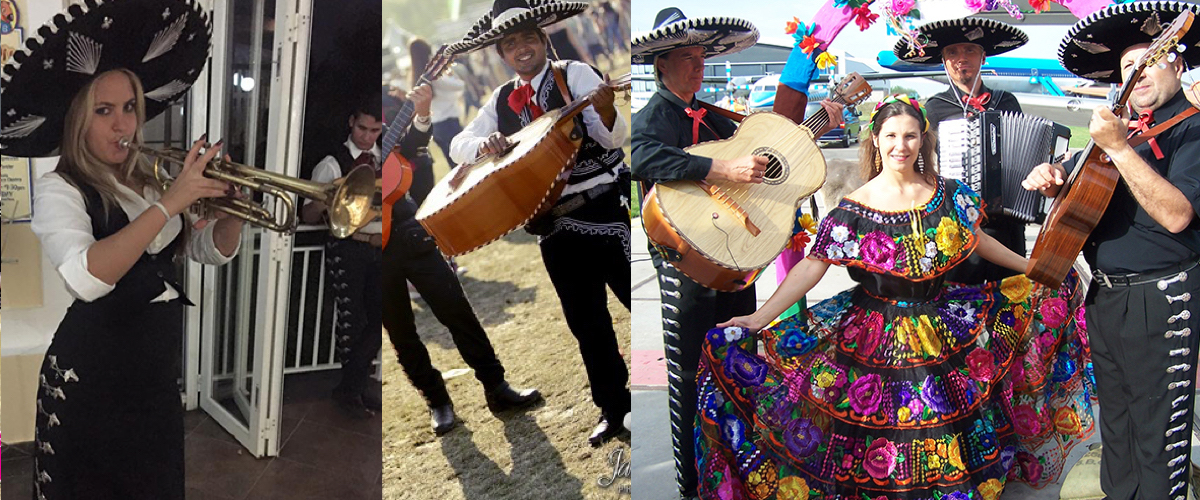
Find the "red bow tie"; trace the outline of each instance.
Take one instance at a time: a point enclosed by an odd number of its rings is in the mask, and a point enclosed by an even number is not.
[[[962,98],[963,103],[976,109],[976,110],[981,112],[986,110],[985,105],[990,101],[990,93],[983,93],[978,96],[973,96],[975,97],[964,95]]]
[[[359,166],[364,165],[368,166],[375,171],[377,179],[381,176],[382,172],[373,154],[368,151],[363,151],[355,160],[351,166],[351,170]],[[349,172],[344,173],[348,174]]]
[[[508,105],[515,113],[520,114],[525,108],[529,108],[532,118],[535,119],[542,115],[543,111],[536,103],[532,102],[533,92],[532,84],[526,84],[510,93],[508,97]]]
[[[692,129],[693,135],[692,143],[693,145],[699,142],[699,127],[702,124],[716,135],[716,132],[706,123],[703,120],[707,113],[707,109],[701,108],[697,109],[685,108],[685,113],[694,120]]]
[[[1153,110],[1147,110],[1139,113],[1138,119],[1129,122],[1128,127],[1130,131],[1127,139],[1146,132],[1154,122],[1153,114]],[[1162,160],[1164,155],[1158,145],[1155,138],[1152,138],[1147,141],[1150,145],[1153,152],[1157,160]]]

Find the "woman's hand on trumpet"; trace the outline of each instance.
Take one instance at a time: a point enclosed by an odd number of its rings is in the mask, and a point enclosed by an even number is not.
[[[195,202],[204,198],[217,198],[227,196],[230,189],[229,183],[205,177],[204,172],[206,167],[216,156],[220,151],[223,145],[223,140],[210,147],[201,155],[200,149],[208,145],[204,135],[193,144],[187,155],[181,172],[171,183],[161,200],[162,204],[170,211],[173,216],[183,212]]]

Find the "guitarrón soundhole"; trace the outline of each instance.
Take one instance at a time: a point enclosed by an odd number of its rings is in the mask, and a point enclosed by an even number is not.
[[[752,154],[758,156],[764,156],[768,158],[768,161],[763,180],[765,184],[776,185],[782,183],[788,176],[790,168],[786,160],[779,152],[772,148],[764,146],[755,149]]]

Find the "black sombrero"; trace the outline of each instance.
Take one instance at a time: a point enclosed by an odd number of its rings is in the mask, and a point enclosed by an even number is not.
[[[495,0],[491,11],[474,24],[462,41],[450,45],[447,50],[450,54],[464,54],[484,48],[497,42],[506,35],[532,27],[545,27],[584,12],[589,7],[587,2],[570,2],[554,0]]]
[[[671,7],[660,11],[656,17],[654,31],[632,40],[632,64],[653,64],[655,56],[680,48],[692,46],[701,46],[705,48],[705,58],[726,54],[736,53],[752,46],[757,42],[759,34],[755,26],[746,20],[729,17],[707,17],[688,20],[678,8]]]
[[[1006,23],[990,19],[968,17],[931,22],[918,28],[919,35],[928,41],[924,47],[924,56],[912,49],[908,41],[902,38],[894,47],[893,52],[898,59],[917,64],[942,64],[941,52],[943,48],[960,43],[973,43],[982,46],[986,56],[993,56],[1007,52],[1023,45],[1028,41],[1028,36],[1022,31]]]
[[[1135,44],[1150,43],[1181,13],[1187,8],[1200,16],[1200,6],[1177,2],[1155,1],[1113,5],[1092,14],[1072,26],[1060,44],[1058,55],[1060,64],[1070,72],[1080,77],[1106,83],[1121,83],[1122,77],[1118,70],[1122,51]],[[1180,54],[1190,66],[1194,67],[1200,64],[1200,47],[1195,47],[1200,40],[1200,30],[1194,25],[1178,43],[1190,49]]]
[[[139,76],[144,88],[147,120],[165,111],[171,102],[182,96],[191,86],[206,63],[210,51],[211,25],[206,12],[193,0],[79,0],[31,35],[0,71],[3,87],[0,91],[0,150],[4,155],[22,157],[54,156],[62,138],[65,116],[74,96],[96,76],[110,70],[124,68]]]

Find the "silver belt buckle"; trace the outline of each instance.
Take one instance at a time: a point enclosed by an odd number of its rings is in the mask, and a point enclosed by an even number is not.
[[[1108,288],[1113,288],[1113,286],[1107,275],[1098,269],[1093,273],[1101,279],[1104,285]]]

